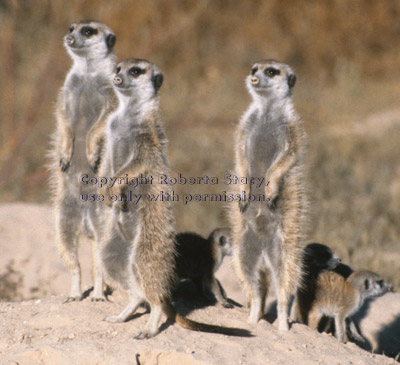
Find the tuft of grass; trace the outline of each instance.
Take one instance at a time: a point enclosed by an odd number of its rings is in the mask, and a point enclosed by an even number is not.
[[[0,301],[19,301],[23,299],[22,294],[19,292],[23,284],[23,274],[20,272],[14,269],[14,261],[11,259],[9,263],[8,263],[4,272],[0,273]]]

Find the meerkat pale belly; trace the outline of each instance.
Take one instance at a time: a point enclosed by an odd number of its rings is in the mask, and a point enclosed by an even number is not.
[[[245,185],[240,188],[248,193],[264,194],[265,200],[240,201],[238,207],[232,206],[230,213],[233,234],[234,250],[233,260],[238,277],[248,294],[250,301],[249,323],[256,323],[263,315],[266,297],[270,286],[274,287],[278,300],[278,327],[282,330],[288,330],[288,313],[290,296],[296,292],[301,280],[301,262],[302,242],[305,222],[306,202],[303,186],[303,161],[305,138],[301,121],[294,109],[291,96],[295,80],[294,72],[287,65],[271,60],[256,63],[246,81],[247,88],[254,99],[240,121],[236,134],[235,155],[235,172],[237,176],[265,178],[266,184],[260,187]]]

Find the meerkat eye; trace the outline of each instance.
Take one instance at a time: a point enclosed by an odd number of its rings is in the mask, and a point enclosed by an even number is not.
[[[133,67],[129,70],[129,74],[133,76],[133,77],[137,77],[142,74],[146,71],[138,67]]]
[[[221,238],[220,236],[219,242],[220,246],[224,246],[226,243],[226,239],[223,235]]]
[[[384,284],[384,281],[383,280],[379,280],[378,283],[378,285],[382,288]]]
[[[280,71],[279,70],[272,67],[268,67],[270,68],[265,69],[264,74],[265,72],[265,75],[271,78],[275,77],[275,76],[280,74]]]
[[[115,71],[116,75],[117,74],[121,71],[121,67],[119,66],[118,66]]]
[[[88,38],[92,36],[93,35],[97,34],[98,30],[88,26],[86,26],[81,29],[81,34],[86,37]]]
[[[74,28],[74,26],[70,26],[69,31],[71,34],[73,32]]]
[[[251,75],[254,76],[255,72],[256,73],[258,69],[257,67],[253,67],[251,71]]]

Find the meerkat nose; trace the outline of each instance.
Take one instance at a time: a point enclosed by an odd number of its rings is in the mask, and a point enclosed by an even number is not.
[[[114,84],[119,85],[122,83],[122,78],[118,76],[115,76],[114,79]]]
[[[71,45],[75,43],[75,39],[74,37],[69,35],[69,36],[66,37],[67,44]]]
[[[258,85],[260,81],[258,77],[253,76],[251,79],[251,84],[256,85]]]

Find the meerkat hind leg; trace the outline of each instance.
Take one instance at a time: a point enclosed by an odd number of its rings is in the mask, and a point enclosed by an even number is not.
[[[91,297],[91,301],[107,301],[106,297],[103,290],[104,283],[103,276],[103,271],[101,263],[101,252],[99,242],[100,240],[98,234],[99,228],[95,229],[92,229],[94,233],[94,239],[92,243],[92,255],[93,259],[94,279],[94,285],[93,292]],[[92,214],[91,221],[92,227],[99,226],[94,211]]]
[[[336,314],[334,318],[335,320],[335,334],[339,342],[343,343],[347,342],[347,336],[345,330],[346,326],[345,324],[345,320],[342,315],[338,313],[339,314]]]
[[[261,270],[260,269],[256,275],[258,276],[254,281],[252,285],[252,294],[250,304],[250,312],[247,323],[251,324],[255,324],[264,317],[264,313],[265,303],[268,292],[268,282],[266,273]]]
[[[244,235],[243,243],[240,249],[239,255],[239,259],[241,266],[242,278],[248,293],[250,301],[250,313],[247,322],[254,325],[264,316],[264,306],[267,290],[266,275],[259,267],[262,254],[261,251],[262,244],[259,238],[253,230],[249,228]]]
[[[207,277],[207,279],[203,281],[203,286],[211,292],[214,296],[218,303],[220,303],[223,307],[228,308],[233,308],[233,305],[228,302],[225,291],[223,290],[222,286],[216,278],[212,275],[210,276],[212,277]],[[208,290],[204,290],[205,294]]]
[[[289,329],[288,317],[289,308],[290,294],[284,288],[280,288],[280,290],[278,296],[277,310],[278,320],[278,329],[282,331],[288,331]]]
[[[151,307],[150,316],[143,330],[138,333],[139,334],[135,336],[135,339],[147,339],[153,337],[158,333],[159,333],[159,323],[162,316],[163,310],[161,305],[159,303],[158,305],[150,304]]]
[[[103,276],[103,271],[100,264],[101,256],[99,248],[97,242],[94,242],[93,244],[94,270],[94,287],[93,292],[91,297],[91,301],[107,301],[106,297],[103,290],[103,283],[104,285]]]
[[[81,270],[78,258],[78,237],[80,230],[80,226],[81,216],[79,210],[75,208],[69,200],[65,199],[62,203],[59,212],[57,212],[56,225],[56,239],[58,248],[71,273],[71,287],[68,298],[63,302],[65,303],[82,300],[83,296],[81,290]]]

